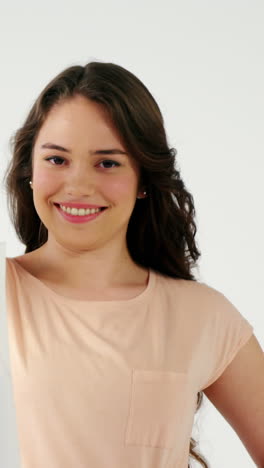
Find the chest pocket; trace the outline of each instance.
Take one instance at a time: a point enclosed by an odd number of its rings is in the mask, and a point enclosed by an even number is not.
[[[182,448],[191,429],[194,415],[197,396],[194,391],[192,395],[187,374],[168,371],[141,370],[133,369],[132,374],[129,413],[126,428],[125,441],[125,445],[137,445],[169,449],[177,447]]]

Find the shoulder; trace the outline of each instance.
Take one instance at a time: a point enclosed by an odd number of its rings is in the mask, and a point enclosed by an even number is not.
[[[160,294],[173,309],[178,311],[184,319],[189,319],[192,324],[205,323],[209,326],[216,327],[220,326],[222,328],[230,326],[239,327],[239,324],[246,325],[246,320],[241,313],[238,308],[224,293],[205,282],[173,278],[161,275],[159,276],[160,288]]]
[[[40,264],[38,257],[33,253],[35,252],[32,252],[18,256],[9,258],[6,259],[8,264],[11,260],[11,262],[14,266],[17,264],[21,266],[21,267],[32,275],[35,276],[38,268]]]
[[[230,302],[224,294],[219,290],[212,286],[207,283],[203,282],[199,280],[188,280],[180,278],[174,278],[158,273],[158,280],[161,284],[162,288],[169,292],[176,297],[176,295],[187,304],[195,302],[197,306],[221,305],[226,304]]]

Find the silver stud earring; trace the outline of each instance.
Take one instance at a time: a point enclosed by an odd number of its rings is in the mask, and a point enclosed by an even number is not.
[[[145,190],[143,193],[144,197],[137,196],[137,199],[140,199],[145,198],[145,197],[147,193]]]

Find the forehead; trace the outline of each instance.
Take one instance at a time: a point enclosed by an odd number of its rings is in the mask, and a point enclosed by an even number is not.
[[[122,138],[117,131],[105,107],[101,104],[88,99],[85,97],[79,95],[69,98],[53,106],[39,131],[33,149],[33,161],[41,151],[46,151],[41,147],[48,142],[67,148],[86,154],[99,152],[97,150],[111,149],[115,148],[123,150],[125,153],[122,157],[127,159],[132,167],[138,170],[140,166],[136,159],[132,156]]]
[[[122,140],[110,118],[107,111],[102,104],[89,100],[82,96],[74,96],[74,97],[55,104],[49,112],[42,126],[39,131],[38,136],[36,140],[36,144],[41,143],[43,139],[53,137],[59,139],[63,138],[66,146],[65,137],[69,142],[72,138],[79,142],[79,137],[83,141],[92,142],[96,144],[102,143],[102,139],[107,140],[107,143],[118,142],[122,145]]]

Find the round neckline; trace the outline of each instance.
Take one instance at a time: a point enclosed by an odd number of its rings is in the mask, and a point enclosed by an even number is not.
[[[42,292],[47,292],[56,299],[67,304],[82,305],[99,305],[107,307],[114,305],[114,306],[118,305],[123,306],[136,305],[141,302],[146,300],[146,299],[151,293],[154,290],[156,279],[155,271],[150,268],[148,270],[148,282],[146,288],[138,295],[129,299],[119,300],[108,300],[104,301],[90,300],[80,300],[67,297],[58,293],[48,286],[42,281],[34,276],[18,263],[15,258],[7,257],[15,267],[18,267],[18,269],[24,276],[28,278],[37,285],[44,291]]]

